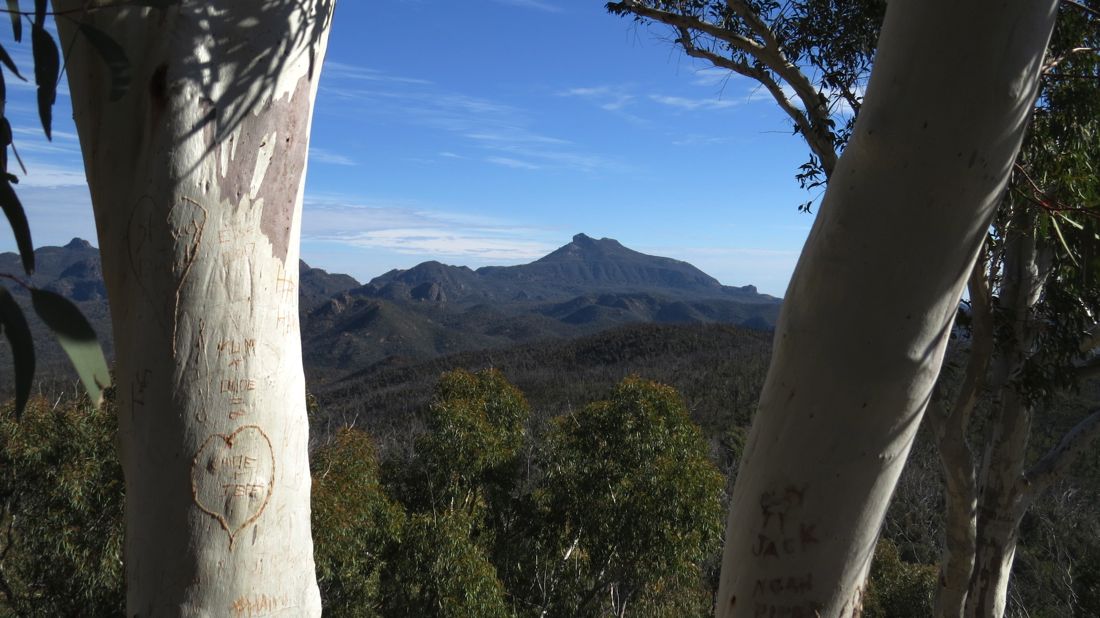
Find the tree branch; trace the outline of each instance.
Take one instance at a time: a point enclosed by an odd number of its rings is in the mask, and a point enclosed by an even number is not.
[[[763,45],[746,37],[737,34],[727,29],[696,17],[662,10],[650,7],[639,0],[622,0],[618,2],[610,2],[605,6],[609,11],[620,14],[629,13],[646,18],[680,29],[696,30],[722,41],[739,50],[751,55],[765,51]]]
[[[1063,475],[1079,454],[1087,449],[1093,441],[1100,437],[1100,408],[1097,408],[1064,435],[1059,444],[1050,451],[1025,473],[1023,480],[1027,498],[1033,500],[1052,483]]]
[[[1085,5],[1077,0],[1062,0],[1062,2],[1080,10],[1085,13],[1095,18],[1100,18],[1100,12]]]
[[[619,14],[628,13],[674,27],[681,34],[677,41],[689,56],[706,60],[717,66],[756,80],[766,87],[780,106],[792,119],[821,163],[827,177],[831,176],[838,158],[833,140],[827,103],[807,76],[795,65],[786,58],[774,33],[752,9],[742,2],[730,0],[729,5],[731,12],[744,21],[746,25],[763,42],[753,40],[729,29],[693,16],[656,9],[639,0],[621,0],[605,5],[609,11]],[[744,53],[758,61],[792,88],[806,111],[798,110],[775,80],[763,70],[696,45],[692,32],[701,33],[728,45],[731,49]]]
[[[1041,71],[1042,75],[1047,75],[1055,68],[1072,56],[1076,54],[1094,52],[1098,51],[1096,48],[1088,47],[1077,47],[1069,50],[1061,56],[1047,60],[1043,65]],[[1096,76],[1089,76],[1094,78]]]

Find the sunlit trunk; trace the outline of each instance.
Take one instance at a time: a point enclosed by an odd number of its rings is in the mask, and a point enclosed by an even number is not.
[[[128,616],[320,616],[310,531],[306,412],[297,307],[299,228],[310,122],[332,9],[332,0],[188,0],[166,9],[101,8],[82,13],[83,0],[56,0],[62,49],[70,49],[67,71],[95,214],[114,327],[120,451],[126,478],[126,575]],[[111,72],[76,24],[83,21],[98,28],[123,48],[132,68],[127,92],[111,102]]]
[[[853,616],[860,612],[867,573],[883,517],[935,383],[961,293],[1017,154],[1034,98],[1040,66],[1055,18],[1056,0],[958,3],[942,0],[895,0],[889,4],[871,79],[854,133],[832,177],[821,209],[790,284],[776,331],[772,362],[734,490],[716,610],[717,616]]]

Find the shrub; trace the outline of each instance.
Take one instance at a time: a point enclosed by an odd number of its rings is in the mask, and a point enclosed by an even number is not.
[[[111,402],[98,409],[84,399],[53,406],[43,399],[31,400],[19,421],[15,421],[10,404],[0,414],[0,498],[2,502],[3,548],[0,552],[0,588],[10,608],[18,615],[74,616],[81,615],[123,615],[125,603],[122,560],[124,492],[123,474],[115,452],[116,412]]]

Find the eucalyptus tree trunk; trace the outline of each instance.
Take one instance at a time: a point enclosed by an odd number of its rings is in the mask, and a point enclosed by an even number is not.
[[[190,616],[321,615],[311,542],[306,412],[297,305],[300,218],[311,116],[332,13],[332,0],[184,0],[163,8],[123,8],[120,3],[55,0],[62,48],[68,50],[69,85],[94,208],[114,328],[120,452],[126,479],[126,564],[128,616]],[[128,88],[119,98],[120,72],[101,60],[102,44],[77,25],[89,24],[121,46],[130,65]]]
[[[895,0],[889,4],[867,93],[852,137],[833,174],[820,210],[789,287],[776,331],[773,357],[732,498],[716,612],[717,616],[855,616],[861,609],[865,580],[883,516],[936,381],[960,297],[1015,159],[1033,103],[1042,59],[1054,22],[1057,0],[978,0],[961,4],[945,0]]]

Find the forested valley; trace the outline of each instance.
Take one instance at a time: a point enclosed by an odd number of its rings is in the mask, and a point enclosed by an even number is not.
[[[711,614],[728,492],[769,361],[772,333],[719,324],[637,324],[574,339],[440,357],[420,362],[380,363],[310,394],[315,555],[327,616],[705,616]],[[6,613],[13,615],[117,615],[124,609],[122,570],[123,482],[114,445],[114,407],[97,409],[70,393],[40,393],[17,423],[7,409],[0,439],[4,533],[0,557],[0,588]],[[1070,475],[1031,510],[1023,522],[1008,616],[1095,616],[1100,611],[1100,458],[1094,450],[1081,457]],[[943,490],[934,444],[924,428],[896,493],[877,548],[863,616],[927,617],[932,610],[943,525]],[[1041,408],[1034,452],[1043,451],[1100,397],[1100,385],[1092,383]],[[955,353],[947,364],[948,381],[960,377],[963,355]],[[813,543],[813,532],[803,530],[788,542]],[[765,586],[798,587],[805,581],[763,581]]]

